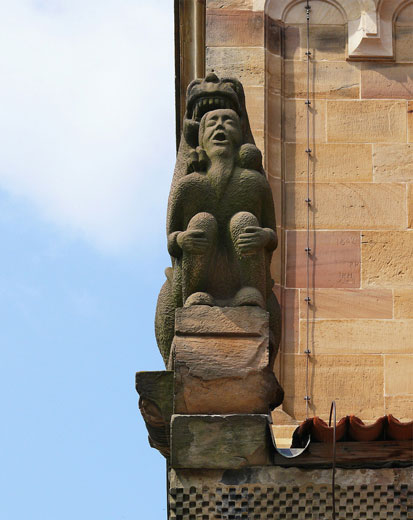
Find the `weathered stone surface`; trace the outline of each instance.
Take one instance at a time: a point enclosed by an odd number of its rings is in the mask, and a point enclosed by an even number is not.
[[[349,318],[353,319],[362,318],[377,318],[388,319],[393,317],[393,298],[392,291],[388,289],[313,289],[311,292],[311,298],[310,315],[311,319],[328,318],[333,318],[342,319]],[[306,292],[303,288],[300,292],[300,318],[306,319],[306,306],[304,299],[306,296]]]
[[[267,158],[266,169],[268,173],[269,177],[281,179],[282,171],[282,144],[280,139],[274,138],[268,134],[267,137]],[[281,221],[277,221],[278,224]]]
[[[206,70],[214,70],[219,71],[221,77],[236,77],[242,82],[244,86],[263,86],[265,78],[264,69],[265,63],[264,48],[256,47],[245,47],[241,48],[235,47],[208,47],[206,51]]]
[[[206,0],[206,5],[207,9],[252,9],[253,5],[253,0]]]
[[[409,260],[413,258],[413,231],[395,231],[391,232],[365,231],[362,243],[362,276],[363,286],[374,285],[379,285],[383,287],[402,287],[413,284],[413,262]]]
[[[283,39],[283,32],[284,26],[282,22],[281,23],[273,19],[267,15],[265,18],[266,24],[266,51],[271,54],[280,56],[282,55]]]
[[[172,358],[175,374],[175,413],[190,413],[194,414],[213,413],[267,413],[270,406],[282,400],[280,388],[270,368],[268,313],[256,307],[241,307],[235,308],[195,306],[176,310],[176,334],[172,348]]]
[[[413,182],[413,144],[378,144],[374,146],[373,152],[374,178],[376,182]]]
[[[281,224],[282,218],[282,183],[281,179],[277,179],[270,176],[268,177],[272,192],[274,202],[276,210],[276,222]]]
[[[175,315],[175,330],[177,335],[198,336],[218,336],[241,337],[249,338],[254,337],[261,337],[263,340],[268,339],[268,313],[259,307],[212,307],[199,305],[186,308],[177,309]]]
[[[223,488],[221,493],[225,494],[229,492],[228,487],[237,487],[231,491],[242,496],[242,488],[258,500],[264,497],[271,501],[272,489],[277,495],[281,492],[295,494],[295,501],[305,497],[305,501],[310,503],[310,509],[317,498],[313,492],[319,493],[319,486],[323,487],[323,493],[327,495],[327,490],[331,484],[331,468],[319,469],[307,469],[295,467],[284,468],[274,465],[270,467],[241,469],[237,471],[213,470],[205,471],[177,470],[171,469],[170,474],[170,485],[172,489],[179,490],[183,493],[190,495],[189,488],[196,487],[205,494],[215,493],[217,487]],[[405,468],[343,469],[336,468],[336,481],[342,492],[346,492],[347,486],[351,486],[348,492],[355,491],[360,500],[360,490],[363,498],[367,504],[371,492],[375,491],[373,486],[394,486],[399,487],[402,483],[411,484],[411,467]],[[285,500],[285,508],[290,508],[285,514],[287,520],[303,520],[301,516],[294,518],[288,500]],[[282,504],[276,504],[277,512]],[[259,520],[264,520],[265,516],[260,516]],[[300,493],[300,497],[296,496]]]
[[[409,318],[413,318],[413,287],[408,288],[395,288],[393,292],[394,292],[394,316],[396,319]]]
[[[411,102],[408,102],[407,114],[408,134],[408,141],[409,143],[413,143],[413,101],[409,101]]]
[[[246,106],[249,117],[251,128],[254,135],[257,130],[264,130],[265,104],[264,98],[265,96],[264,87],[245,87],[245,94]]]
[[[384,401],[383,390],[384,378],[383,359],[381,355],[347,355],[342,348],[336,355],[317,354],[310,358],[309,374],[310,378],[311,399],[309,415],[328,419],[332,399],[336,401],[338,417],[353,414],[363,420],[376,419],[384,414]],[[285,395],[283,409],[296,419],[302,420],[306,417],[304,396],[305,392],[306,355],[287,354],[283,356],[285,373],[290,375],[284,381]]]
[[[385,395],[404,395],[409,394],[413,401],[413,355],[391,355],[385,356]],[[409,352],[412,352],[411,347]],[[394,414],[392,411],[390,413]]]
[[[318,25],[337,25],[345,23],[343,16],[336,7],[323,1],[316,0],[312,0],[311,5],[311,23]],[[300,3],[293,6],[288,12],[285,19],[285,23],[290,24],[306,24],[306,12],[301,3]]]
[[[360,84],[360,66],[358,63],[340,62],[313,62],[311,66],[311,98],[331,99],[344,98],[359,98]],[[286,61],[284,66],[285,80],[285,96],[292,98],[307,98],[307,63],[303,61]]]
[[[413,44],[413,24],[412,23],[410,27],[397,25],[395,29],[395,54],[397,62],[412,62],[413,60],[412,54]]]
[[[299,291],[295,289],[284,289],[282,296],[283,322],[282,320],[282,348],[283,352],[291,353],[298,352],[299,346]]]
[[[413,395],[408,395],[385,396],[385,414],[391,414],[399,420],[403,422],[411,421],[413,416],[412,411],[412,405]]]
[[[148,437],[151,447],[159,450],[165,457],[169,457],[170,451],[170,422],[173,410],[173,381],[174,377],[173,372],[165,371],[159,371],[157,372],[140,372],[136,373],[136,389],[140,396],[139,403],[139,408],[142,414],[149,435]]]
[[[345,25],[312,25],[310,35],[310,48],[313,60],[319,60],[344,61],[346,57],[347,30]],[[307,49],[306,36],[306,26],[301,24],[299,25],[287,25],[285,28],[285,59],[306,60],[305,53]]]
[[[304,100],[295,100],[287,99],[284,106],[285,114],[284,127],[285,139],[286,142],[298,142],[305,143],[307,138],[306,128],[307,110]],[[317,100],[312,103],[310,111],[311,139],[312,144],[326,141],[325,119],[326,117],[326,101],[322,100]]]
[[[280,93],[282,86],[282,65],[283,61],[281,57],[270,52],[266,52],[266,64],[267,82],[267,86],[268,90],[278,93]]]
[[[281,227],[277,227],[277,235],[279,240],[279,244],[276,250],[273,255],[271,265],[271,275],[273,279],[275,284],[281,284],[282,278],[284,258],[285,244],[285,236],[284,238],[285,233]]]
[[[400,11],[396,20],[396,26],[404,25],[406,26],[410,26],[413,30],[413,4],[408,4]]]
[[[254,415],[173,415],[171,423],[171,464],[173,468],[235,469],[252,466],[271,464],[268,422],[266,415]]]
[[[328,320],[317,320],[311,323],[311,336],[314,350],[317,354],[334,354],[338,355],[350,353],[355,354],[376,354],[407,353],[413,350],[413,320],[389,320],[367,319],[337,320],[330,319]],[[306,322],[301,320],[300,349],[302,353],[305,349],[305,334]]]
[[[262,12],[254,12],[250,10],[244,10],[216,9],[208,8],[206,19],[206,47],[236,47],[263,46],[264,42],[264,17]]]
[[[413,228],[413,184],[410,183],[407,187],[407,196],[408,216],[408,226],[409,228]]]
[[[273,92],[267,92],[267,130],[270,137],[277,139],[281,139],[282,133],[282,99],[280,95]]]
[[[175,413],[207,414],[262,413],[267,414],[272,407],[279,405],[282,401],[282,392],[274,374],[269,367],[258,371],[251,370],[242,374],[214,379],[205,379],[193,375],[182,363],[176,370],[175,381]],[[211,348],[215,348],[216,344],[212,342]]]
[[[361,101],[327,101],[327,136],[329,142],[346,142],[350,143],[354,142],[377,143],[382,142],[386,143],[401,142],[406,142],[406,101],[363,100]]]
[[[148,372],[146,371],[136,372],[136,390],[142,398],[152,401],[159,409],[165,420],[169,421],[173,411],[173,371],[154,371]]]
[[[360,236],[359,232],[346,231],[340,232],[319,231],[311,234],[310,246],[312,250],[310,262],[310,278],[314,287],[321,288],[356,288],[360,286]],[[306,287],[306,269],[307,255],[305,251],[306,245],[306,231],[287,231],[286,283],[287,287],[294,287],[301,288]]]
[[[310,197],[312,201],[311,209],[312,213],[311,219],[316,229],[406,229],[406,190],[403,184],[331,183],[318,183],[312,185],[312,192]],[[285,189],[285,196],[286,228],[305,229],[307,224],[307,208],[305,203],[307,186],[303,183],[287,183]]]
[[[258,371],[267,367],[269,362],[268,337],[251,338],[247,336],[243,338],[239,336],[233,337],[204,337],[190,336],[184,337],[176,336],[173,345],[175,360],[175,372],[182,372],[183,378],[186,374],[206,380],[215,380],[219,378],[232,377],[240,378],[253,371]]]
[[[361,93],[361,97],[365,99],[413,99],[413,64],[378,64],[364,63],[362,67],[361,78],[361,82],[362,88]]]
[[[319,182],[353,182],[372,181],[372,145],[368,144],[326,144],[320,143],[313,146],[310,172],[311,178]],[[285,177],[287,181],[306,181],[307,175],[307,155],[305,152],[306,144],[299,144],[285,143]]]

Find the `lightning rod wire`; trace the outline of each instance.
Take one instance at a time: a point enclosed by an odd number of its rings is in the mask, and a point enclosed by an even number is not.
[[[306,305],[306,348],[305,352],[306,356],[305,396],[306,408],[306,417],[308,420],[309,412],[309,405],[311,398],[309,392],[309,366],[311,350],[310,349],[310,306],[311,302],[310,293],[310,258],[311,254],[310,241],[310,213],[311,209],[310,186],[311,151],[310,146],[310,115],[311,111],[310,88],[310,66],[311,62],[310,41],[310,16],[311,8],[309,0],[307,0],[305,7],[306,13],[306,25],[307,47],[306,53],[307,63],[307,97],[305,102],[306,106],[306,148],[305,152],[307,156],[307,196],[305,200],[307,207],[306,246],[305,250],[306,256],[306,295],[305,299]]]

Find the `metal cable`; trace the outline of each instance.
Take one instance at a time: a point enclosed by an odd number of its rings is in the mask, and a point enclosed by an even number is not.
[[[307,0],[305,7],[306,11],[307,47],[306,53],[307,61],[307,97],[305,102],[307,110],[306,119],[307,126],[306,131],[307,137],[306,142],[307,144],[305,152],[307,155],[307,197],[305,200],[307,207],[307,223],[306,246],[305,250],[306,254],[306,295],[305,299],[306,305],[306,348],[305,352],[306,356],[306,376],[305,387],[306,417],[308,420],[309,412],[309,403],[311,399],[309,392],[309,364],[311,351],[310,348],[310,306],[311,302],[310,293],[310,257],[311,253],[310,242],[310,213],[311,209],[310,188],[310,173],[311,159],[310,138],[310,110],[311,106],[310,95],[310,65],[311,61],[310,42],[310,13],[311,9],[309,0]]]

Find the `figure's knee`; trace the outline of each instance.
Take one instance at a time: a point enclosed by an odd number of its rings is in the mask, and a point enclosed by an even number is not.
[[[230,221],[230,231],[233,238],[237,237],[239,234],[244,232],[246,227],[253,226],[260,226],[259,222],[256,216],[249,212],[243,211],[244,212],[239,212],[234,215],[233,216]]]
[[[205,212],[200,212],[192,217],[187,226],[187,230],[200,230],[206,232],[206,233],[210,240],[215,238],[217,234],[218,228],[217,222],[215,218],[212,214]]]

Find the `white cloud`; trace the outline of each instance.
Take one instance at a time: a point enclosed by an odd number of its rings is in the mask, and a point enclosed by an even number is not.
[[[151,222],[156,233],[163,229],[166,199],[173,167],[174,153],[173,6],[171,1],[158,2],[139,0],[12,0],[1,0],[0,35],[0,135],[2,152],[0,156],[0,188],[33,204],[43,217],[71,233],[79,234],[100,248],[116,252],[139,242],[138,233]]]

